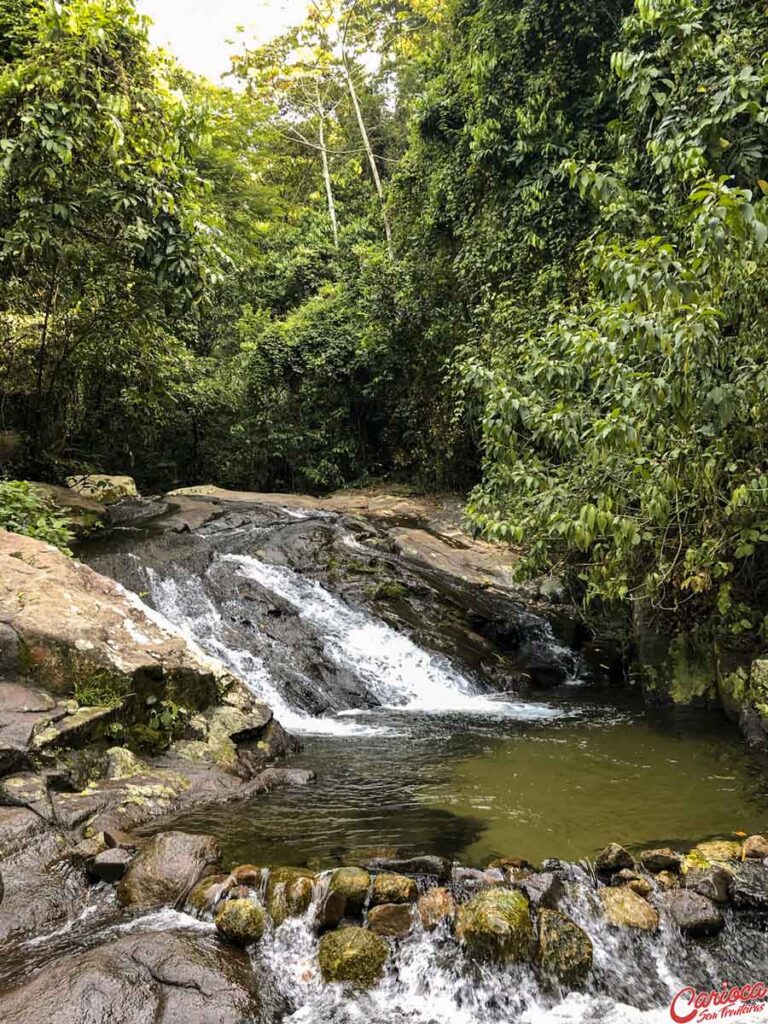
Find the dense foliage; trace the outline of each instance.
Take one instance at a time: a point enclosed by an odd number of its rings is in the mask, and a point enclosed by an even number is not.
[[[765,601],[759,571],[768,534],[765,434],[768,260],[768,34],[761,6],[730,0],[317,0],[297,29],[256,48],[245,37],[232,58],[233,90],[199,80],[151,49],[131,0],[0,3],[0,457],[8,468],[53,479],[87,469],[132,471],[146,487],[209,481],[249,488],[321,490],[393,474],[422,486],[471,490],[467,520],[476,531],[521,546],[530,571],[556,566],[588,600],[641,600],[679,617],[717,616],[737,633],[759,630]]]
[[[61,514],[43,494],[26,481],[0,480],[0,528],[32,537],[54,545],[69,554],[69,545],[73,538],[67,518]]]

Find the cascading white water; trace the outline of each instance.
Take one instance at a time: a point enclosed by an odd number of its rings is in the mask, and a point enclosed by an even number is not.
[[[335,663],[353,672],[364,681],[369,692],[384,706],[422,712],[463,711],[524,718],[558,717],[562,712],[545,704],[516,701],[501,702],[479,694],[470,680],[444,660],[423,650],[407,637],[366,613],[351,608],[321,585],[288,568],[267,564],[250,556],[226,555],[221,560],[233,566],[240,574],[255,581],[290,604],[302,618],[324,632],[326,652]]]
[[[254,582],[289,605],[299,617],[314,626],[323,638],[325,656],[334,664],[358,677],[373,700],[382,706],[410,712],[459,712],[525,720],[559,718],[564,712],[545,703],[496,698],[478,693],[474,684],[447,661],[420,648],[412,640],[367,613],[350,607],[321,585],[288,568],[267,564],[255,558],[241,555],[217,556],[208,572],[229,571]],[[182,578],[162,577],[152,569],[147,572],[153,605],[185,634],[240,675],[258,696],[268,702],[284,725],[296,732],[360,734],[367,735],[382,728],[350,722],[346,717],[357,713],[354,708],[341,713],[346,720],[335,717],[314,717],[297,710],[284,697],[261,656],[238,645],[220,611],[208,595],[202,579],[186,573]]]

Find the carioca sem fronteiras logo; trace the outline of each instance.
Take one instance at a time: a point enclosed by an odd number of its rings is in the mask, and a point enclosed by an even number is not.
[[[723,981],[720,990],[699,991],[691,986],[684,987],[675,995],[670,1006],[670,1015],[675,1024],[690,1024],[748,1016],[765,1010],[765,1001],[768,996],[768,985],[763,982],[748,983],[741,986],[731,986],[728,981]]]

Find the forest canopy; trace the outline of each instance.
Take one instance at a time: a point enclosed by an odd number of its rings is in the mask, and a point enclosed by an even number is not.
[[[659,613],[694,619],[706,612],[737,634],[765,633],[759,572],[768,538],[768,321],[768,35],[763,5],[732,0],[317,0],[301,25],[262,46],[241,37],[226,87],[196,77],[153,48],[131,0],[0,0],[0,456],[7,476],[53,481],[87,470],[131,472],[147,489],[205,482],[246,489],[322,491],[383,478],[468,493],[467,523],[478,534],[520,546],[528,571],[556,568],[588,602],[648,600]]]

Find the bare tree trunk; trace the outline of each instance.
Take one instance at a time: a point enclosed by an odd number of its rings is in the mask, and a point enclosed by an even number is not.
[[[389,255],[394,260],[394,255],[391,228],[381,181],[377,164],[363,116],[356,88],[353,79],[346,53],[343,53],[342,58],[345,75],[356,116],[362,140],[369,162],[377,193],[380,201]]]
[[[328,154],[325,139],[325,111],[320,100],[319,87],[316,88],[319,122],[319,136],[323,173],[328,205],[329,217],[331,222],[334,244],[337,249],[339,245],[337,217],[331,179],[329,165]]]

